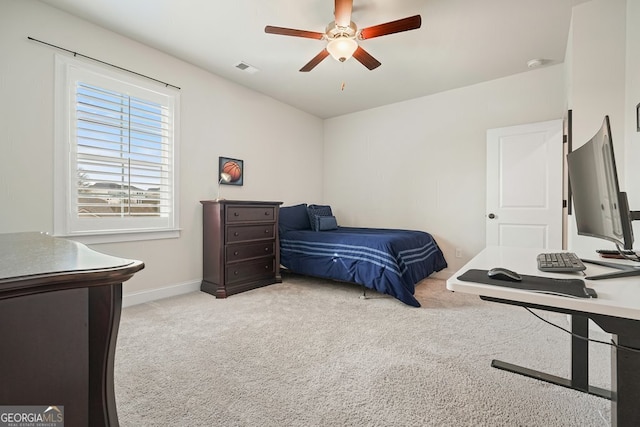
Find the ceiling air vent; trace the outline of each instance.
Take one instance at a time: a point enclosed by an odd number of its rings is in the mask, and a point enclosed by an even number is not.
[[[236,68],[240,70],[248,73],[253,74],[259,71],[258,69],[244,62],[240,62],[235,65]]]

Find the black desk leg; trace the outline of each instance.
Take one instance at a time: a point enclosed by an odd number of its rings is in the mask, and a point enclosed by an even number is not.
[[[589,368],[588,364],[589,356],[589,345],[588,341],[578,338],[575,336],[585,337],[589,337],[588,318],[580,315],[571,315],[571,329],[574,336],[572,336],[571,359],[571,382],[574,389],[589,393]]]
[[[589,385],[588,346],[588,341],[581,339],[572,336],[571,359],[571,379],[569,379],[530,369],[497,360],[492,361],[491,366],[496,368],[565,387],[577,390],[611,400],[612,396],[611,391],[601,388]],[[572,333],[584,337],[588,337],[588,318],[580,315],[572,315]]]
[[[613,393],[612,404],[612,426],[638,426],[640,421],[640,411],[638,387],[640,383],[640,355],[637,350],[635,352],[623,349],[617,349],[612,346],[612,389]],[[617,335],[613,335],[614,342],[619,345],[636,349],[640,348],[640,337],[635,330],[633,334]]]

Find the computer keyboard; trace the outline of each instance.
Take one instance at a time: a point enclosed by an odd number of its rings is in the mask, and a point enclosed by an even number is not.
[[[542,253],[537,256],[538,269],[541,271],[550,272],[574,272],[586,270],[586,267],[576,254],[571,252],[560,252],[558,253]]]

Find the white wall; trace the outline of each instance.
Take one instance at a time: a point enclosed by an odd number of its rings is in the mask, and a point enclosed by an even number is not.
[[[625,27],[625,10],[626,0],[593,0],[574,7],[571,28],[573,41],[572,50],[572,59],[571,90],[568,94],[570,107],[573,111],[573,134],[574,148],[578,147],[595,134],[601,125],[604,115],[608,114],[611,120],[613,137],[621,141],[616,146],[616,153],[624,157],[624,136],[625,124],[624,103],[625,73]]]
[[[147,266],[124,286],[125,297],[177,285],[198,286],[202,276],[202,220],[200,200],[215,198],[218,155],[244,159],[246,181],[242,187],[224,186],[222,196],[228,199],[284,201],[285,205],[310,200],[320,200],[322,196],[322,164],[323,125],[320,119],[220,78],[184,62],[35,1],[0,0],[0,145],[2,152],[0,159],[0,232],[41,231],[53,232],[53,201],[52,197],[54,133],[54,54],[61,51],[26,39],[29,36],[148,75],[181,87],[180,218],[181,238],[151,241],[92,245],[95,249],[118,256],[143,260]]]
[[[637,166],[640,154],[636,146],[640,143],[635,131],[635,106],[640,100],[640,56],[637,51],[640,46],[637,27],[640,6],[637,0],[592,0],[574,7],[571,28],[572,49],[570,53],[571,58],[570,87],[568,91],[569,108],[573,110],[573,145],[575,149],[583,144],[597,132],[605,115],[610,116],[618,172],[622,189],[627,190],[632,208],[640,209],[640,188],[637,184],[638,178]],[[599,239],[577,235],[575,220],[572,216],[568,219],[569,231],[569,249],[585,253],[591,253],[599,248],[614,248],[613,244]],[[635,86],[634,91],[627,90]]]
[[[640,134],[637,130],[636,106],[640,103],[640,24],[640,1],[630,0],[627,2],[626,25],[626,67],[625,108],[626,118],[626,133],[625,186],[628,193],[629,203],[632,210],[640,211],[640,155]],[[634,233],[638,242],[635,247],[640,247],[640,224],[637,220],[634,225]]]
[[[325,120],[324,185],[324,200],[333,206],[340,225],[419,229],[432,233],[445,253],[450,268],[438,275],[445,278],[485,247],[486,129],[563,118],[565,101],[563,66],[558,65],[527,72],[509,77],[361,112]],[[462,258],[455,258],[455,248],[461,249]]]

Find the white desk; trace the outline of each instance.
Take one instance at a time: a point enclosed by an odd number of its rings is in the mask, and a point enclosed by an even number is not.
[[[500,286],[495,286],[458,280],[458,276],[471,269],[488,270],[495,267],[504,267],[525,275],[565,278],[583,278],[581,273],[555,274],[540,272],[537,268],[536,255],[542,252],[553,252],[555,250],[506,247],[490,247],[485,249],[464,266],[447,281],[447,288],[452,291],[474,294],[485,300],[569,314],[572,316],[572,333],[588,337],[588,319],[592,320],[604,330],[614,335],[614,341],[622,346],[640,349],[640,277],[599,280],[585,280],[586,286],[595,290],[599,298],[572,298],[538,293]],[[565,379],[494,360],[492,366],[556,384],[611,399],[612,403],[612,426],[640,425],[640,354],[612,347],[612,391],[601,389],[588,385],[588,344],[582,340],[572,337],[572,379]],[[585,263],[588,275],[610,272],[608,268]],[[597,254],[583,257],[597,260]]]

